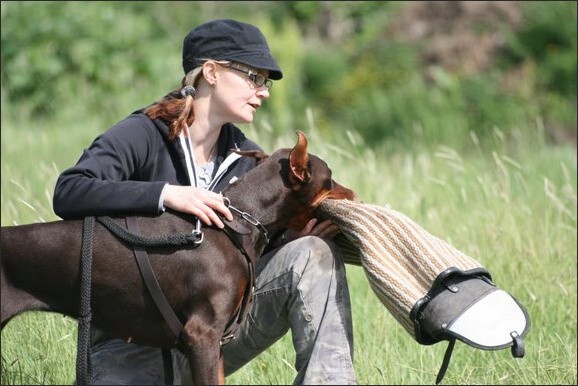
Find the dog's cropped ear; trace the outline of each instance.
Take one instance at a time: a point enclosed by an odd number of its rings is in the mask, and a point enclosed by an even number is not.
[[[257,150],[252,150],[244,151],[233,149],[233,153],[234,152],[243,156],[255,158],[258,164],[269,157],[269,155],[261,151]]]
[[[292,176],[302,183],[307,183],[310,179],[311,175],[310,174],[308,163],[309,162],[307,150],[308,141],[305,135],[302,131],[297,131],[298,141],[294,148],[290,151],[289,158],[290,167],[292,172]]]

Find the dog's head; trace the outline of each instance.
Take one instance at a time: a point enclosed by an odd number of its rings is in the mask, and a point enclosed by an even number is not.
[[[308,142],[304,132],[298,131],[298,142],[291,151],[289,157],[289,165],[291,172],[289,176],[290,183],[293,190],[303,190],[299,195],[305,204],[291,220],[289,226],[299,229],[303,228],[308,221],[313,217],[313,212],[318,205],[325,199],[343,199],[354,200],[355,196],[354,192],[338,183],[332,177],[332,172],[327,163],[318,157],[307,153],[307,148]]]
[[[292,214],[289,226],[300,229],[313,217],[313,211],[324,199],[344,199],[353,200],[357,197],[354,192],[338,183],[332,177],[332,172],[327,163],[318,157],[307,152],[308,140],[303,132],[297,130],[298,140],[293,149],[282,149],[277,151],[270,156],[258,151],[238,152],[243,155],[256,158],[258,166],[274,157],[280,167],[280,172],[285,188],[289,188],[299,199],[302,205]]]

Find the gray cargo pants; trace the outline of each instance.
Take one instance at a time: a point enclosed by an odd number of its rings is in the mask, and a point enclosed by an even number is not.
[[[307,236],[289,243],[262,256],[258,261],[256,269],[256,285],[251,312],[236,332],[235,338],[223,347],[226,375],[230,375],[276,342],[290,329],[296,354],[295,367],[297,371],[293,384],[356,384],[353,366],[353,341],[350,302],[344,265],[337,247],[332,243],[316,237]],[[139,385],[164,384],[164,372],[160,349],[126,343],[119,339],[111,339],[93,345],[91,359],[94,384]],[[176,384],[191,384],[188,362],[180,352],[173,350],[174,379]]]

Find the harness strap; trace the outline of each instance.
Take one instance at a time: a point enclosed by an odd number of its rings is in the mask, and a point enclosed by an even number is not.
[[[153,271],[148,256],[144,247],[133,244],[133,248],[138,266],[146,286],[156,305],[175,336],[178,338],[180,336],[183,326],[165,297]],[[171,349],[167,348],[161,349],[163,362],[165,381],[166,386],[174,384],[174,379]],[[139,235],[140,231],[137,218],[130,216],[125,217],[128,230],[133,233]]]
[[[223,230],[247,260],[249,272],[249,282],[244,292],[241,304],[237,312],[236,316],[232,318],[225,328],[221,342],[221,346],[225,345],[234,338],[234,334],[248,313],[252,302],[255,285],[255,267],[256,253],[253,245],[249,243],[243,235],[238,232],[232,224],[225,222],[225,227]]]
[[[175,336],[178,338],[181,334],[183,326],[165,297],[155,276],[153,271],[145,249],[142,247],[135,244],[134,243],[133,248],[138,266],[146,286],[156,305]],[[126,219],[127,228],[132,232],[136,234],[140,234],[137,217],[127,216]]]

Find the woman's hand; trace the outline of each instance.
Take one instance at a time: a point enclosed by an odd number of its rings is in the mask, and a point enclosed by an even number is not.
[[[306,236],[316,236],[321,238],[330,239],[336,236],[340,231],[339,227],[330,220],[321,220],[314,218],[308,222],[304,228],[299,231],[294,229],[290,228],[285,231],[285,241],[291,241],[298,238]]]
[[[180,212],[189,213],[196,216],[204,223],[208,225],[214,225],[221,229],[224,228],[224,224],[215,211],[219,212],[224,215],[227,220],[231,221],[233,218],[231,212],[225,204],[222,195],[209,190],[188,186],[166,185],[163,192],[164,196],[163,201],[164,206]]]

